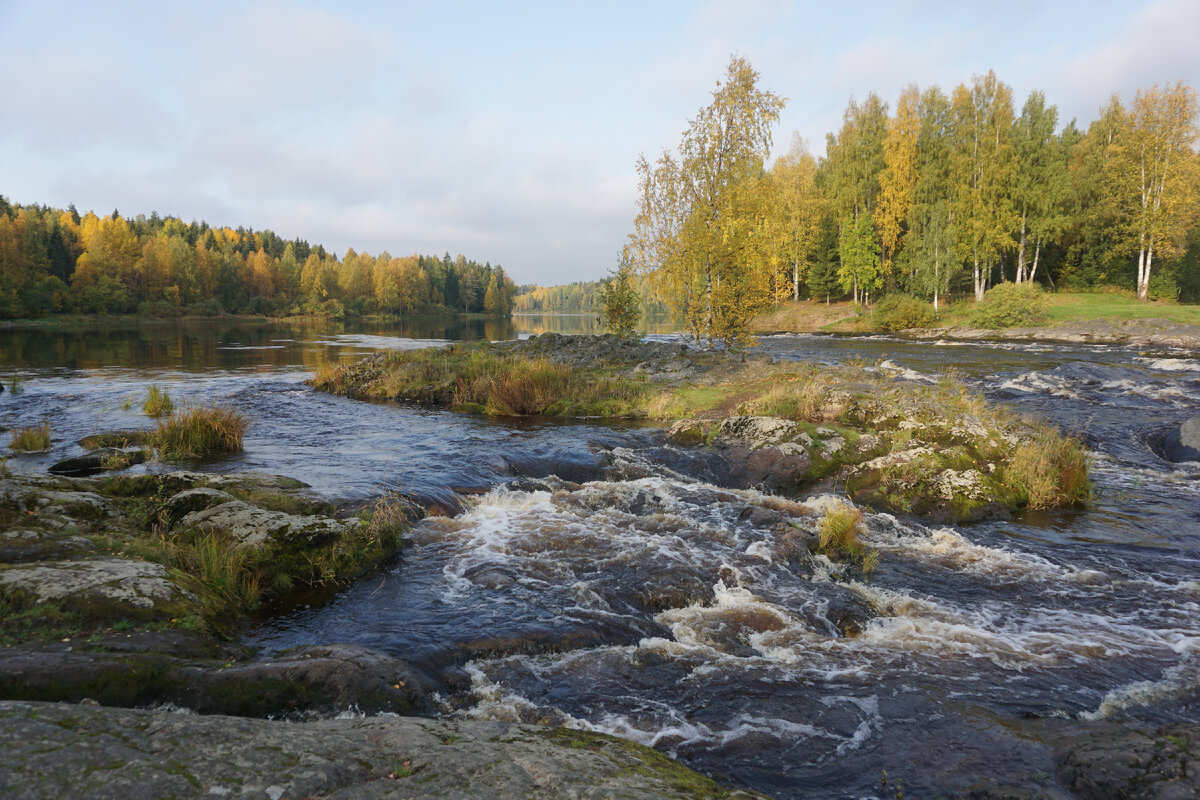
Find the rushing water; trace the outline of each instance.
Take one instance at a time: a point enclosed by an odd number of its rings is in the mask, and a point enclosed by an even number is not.
[[[1055,772],[1047,747],[1056,725],[1090,719],[1196,720],[1200,679],[1200,464],[1168,464],[1153,449],[1163,432],[1198,411],[1200,362],[1190,354],[1098,346],[986,343],[911,343],[883,337],[776,336],[761,345],[777,358],[876,364],[908,380],[930,381],[949,368],[989,397],[1082,434],[1092,452],[1097,498],[1090,508],[951,528],[883,514],[867,514],[868,542],[882,554],[876,573],[863,583],[820,558],[811,573],[791,566],[777,520],[781,514],[806,527],[820,518],[757,492],[722,489],[704,455],[664,445],[655,428],[501,420],[328,397],[302,384],[316,367],[381,349],[426,346],[451,338],[512,336],[553,327],[520,318],[501,330],[209,325],[81,333],[0,331],[0,374],[24,377],[23,392],[0,394],[0,423],[14,428],[50,418],[56,443],[52,454],[12,458],[15,469],[36,470],[79,450],[72,442],[89,432],[146,426],[138,407],[150,382],[166,388],[175,400],[232,403],[252,420],[245,453],[205,468],[266,470],[297,476],[327,495],[356,501],[391,489],[447,500],[458,487],[484,491],[456,518],[430,517],[416,525],[404,558],[325,603],[261,622],[246,637],[268,653],[300,644],[348,641],[375,647],[451,675],[446,712],[486,718],[557,721],[635,738],[729,782],[783,797],[892,797],[899,782],[908,796],[935,796],[1001,781],[1035,791]],[[818,512],[832,497],[806,500]]]

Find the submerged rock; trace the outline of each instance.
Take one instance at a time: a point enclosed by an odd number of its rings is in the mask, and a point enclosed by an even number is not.
[[[125,450],[111,447],[100,449],[84,455],[65,459],[57,462],[47,469],[51,474],[72,477],[88,477],[108,471],[121,470],[133,465],[143,463],[146,459],[146,453],[141,450]]]

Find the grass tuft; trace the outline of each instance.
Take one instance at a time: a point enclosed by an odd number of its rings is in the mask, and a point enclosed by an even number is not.
[[[51,446],[50,425],[48,420],[38,425],[16,430],[12,434],[10,446],[13,450],[33,452],[49,450]]]
[[[150,438],[151,445],[158,450],[160,457],[167,460],[176,460],[200,458],[240,451],[243,445],[243,438],[247,425],[245,418],[235,410],[213,406],[201,406],[173,413],[168,418],[161,420]]]
[[[174,409],[174,403],[170,398],[166,390],[160,390],[157,385],[150,385],[147,398],[142,407],[145,414],[152,417],[161,417],[171,413]]]
[[[1033,438],[1021,443],[1013,453],[1007,473],[1009,480],[1020,491],[1026,495],[1028,507],[1033,510],[1075,505],[1087,501],[1091,495],[1091,485],[1088,474],[1088,460],[1081,440],[1077,437],[1064,435],[1049,426],[1042,426]]]
[[[838,503],[827,509],[819,529],[819,547],[818,552],[835,559],[845,559],[859,564],[864,576],[871,574],[877,565],[878,554],[864,545],[857,537],[863,518],[862,511],[844,503]]]

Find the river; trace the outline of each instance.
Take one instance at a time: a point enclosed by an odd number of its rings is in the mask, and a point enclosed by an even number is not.
[[[303,383],[317,367],[385,349],[424,347],[462,338],[501,338],[576,329],[570,320],[520,317],[506,323],[398,326],[213,323],[82,330],[0,330],[0,380],[22,377],[21,391],[0,394],[0,424],[15,428],[50,419],[54,446],[50,454],[10,456],[9,468],[34,472],[81,450],[73,443],[88,433],[149,426],[138,408],[150,383],[166,389],[176,402],[218,402],[236,407],[251,420],[244,453],[203,466],[213,471],[262,470],[299,477],[327,496],[359,502],[394,490],[449,504],[471,491],[462,514],[419,521],[402,558],[332,598],[261,619],[244,637],[267,654],[296,645],[340,641],[367,645],[449,673],[444,713],[485,718],[559,722],[637,739],[726,782],[786,798],[927,797],[1003,783],[1036,792],[1055,772],[1047,747],[1054,725],[1077,720],[1196,721],[1200,680],[1200,464],[1165,462],[1154,449],[1159,437],[1200,405],[1200,360],[1185,352],[1142,352],[1126,347],[987,342],[909,342],[887,337],[764,336],[760,347],[779,359],[875,364],[907,380],[932,381],[949,369],[987,397],[1082,434],[1092,455],[1096,499],[1088,508],[950,528],[886,514],[867,513],[868,543],[880,551],[879,567],[865,583],[823,562],[812,576],[797,575],[779,555],[775,535],[754,512],[776,502],[761,494],[716,487],[704,455],[665,445],[654,426],[500,420],[386,403],[366,403],[315,393]],[[858,635],[842,635],[846,613],[861,616]],[[674,590],[695,601],[662,603]],[[809,499],[818,509],[834,498]],[[653,338],[674,338],[663,326]]]

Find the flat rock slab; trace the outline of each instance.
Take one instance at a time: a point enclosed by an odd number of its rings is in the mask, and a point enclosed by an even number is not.
[[[227,531],[240,545],[252,548],[263,548],[273,543],[312,546],[338,537],[360,524],[357,520],[343,522],[329,517],[293,515],[264,509],[239,500],[231,500],[226,502],[186,514],[177,522],[177,527],[211,531]],[[214,495],[222,493],[211,490],[202,490]]]
[[[0,594],[21,593],[32,596],[34,602],[59,601],[93,604],[103,607],[123,607],[132,612],[146,612],[181,598],[182,592],[169,578],[165,567],[150,562],[111,558],[87,559],[15,566],[0,570]]]
[[[48,703],[0,702],[0,795],[11,800],[57,797],[134,800],[157,798],[423,798],[453,800],[598,798],[724,798],[747,800],[761,795],[727,790],[654,751],[612,737],[562,729],[479,721],[444,721],[415,718],[375,718],[297,723]]]

